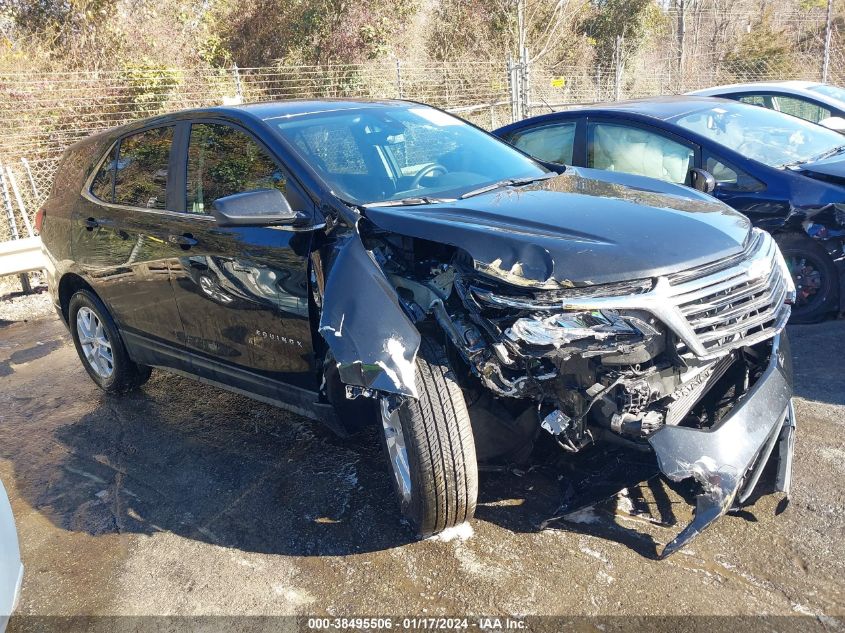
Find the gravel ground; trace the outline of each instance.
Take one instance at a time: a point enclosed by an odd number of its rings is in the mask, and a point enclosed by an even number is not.
[[[0,325],[14,322],[31,320],[45,317],[52,314],[53,310],[47,289],[46,283],[40,273],[31,273],[29,276],[32,293],[24,295],[21,291],[21,284],[18,276],[0,277]]]
[[[672,616],[733,615],[791,616],[768,630],[814,625],[820,630],[841,629],[845,616],[845,320],[791,329],[796,366],[798,434],[792,504],[777,516],[778,495],[763,496],[744,511],[725,517],[676,556],[658,562],[654,553],[691,517],[688,490],[664,485],[644,459],[601,453],[576,465],[554,462],[519,473],[482,473],[477,519],[443,538],[415,542],[399,519],[374,431],[344,442],[314,423],[233,394],[158,371],[141,391],[121,398],[106,397],[89,380],[62,325],[54,317],[0,327],[0,476],[13,502],[26,570],[21,605],[9,631],[60,629],[90,630],[91,622],[40,620],[44,616],[181,615],[449,615]],[[600,483],[594,505],[566,521],[550,519],[585,478]],[[578,628],[598,630],[590,620]]]

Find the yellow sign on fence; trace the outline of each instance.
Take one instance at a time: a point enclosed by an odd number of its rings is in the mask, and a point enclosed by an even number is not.
[[[550,83],[552,88],[564,88],[566,81],[564,77],[552,77]]]

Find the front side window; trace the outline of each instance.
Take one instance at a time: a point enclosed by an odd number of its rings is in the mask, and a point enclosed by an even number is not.
[[[283,172],[271,156],[247,133],[229,125],[212,123],[192,124],[188,149],[187,178],[187,209],[189,213],[206,214],[215,200],[234,194],[261,189],[276,188],[285,193],[286,181]]]
[[[778,111],[816,123],[831,116],[831,111],[813,103],[802,99],[785,96],[776,96],[775,99]]]
[[[573,160],[573,150],[575,138],[576,122],[568,122],[559,124],[547,125],[516,132],[511,138],[511,142],[514,146],[531,155],[541,160],[554,163],[571,165]]]
[[[661,134],[640,128],[608,123],[593,123],[588,126],[588,167],[645,176],[679,184],[686,184],[694,159],[694,149]]]
[[[713,175],[719,187],[726,191],[747,192],[753,192],[765,189],[765,185],[761,182],[743,170],[727,162],[704,149],[703,154],[704,165],[706,170]]]
[[[166,201],[169,159],[173,136],[173,126],[148,130],[125,137],[120,141],[116,163],[114,190],[114,202],[118,204],[153,209],[166,209]]]
[[[746,105],[741,103],[725,102],[677,117],[672,120],[677,125],[747,157],[773,167],[782,167],[811,161],[838,151],[843,145],[842,135],[823,127],[773,110]]]
[[[279,117],[269,120],[279,134],[339,197],[354,204],[376,204],[409,199],[453,198],[475,189],[510,179],[544,177],[548,171],[505,143],[448,114],[426,106],[397,106],[368,106]]]

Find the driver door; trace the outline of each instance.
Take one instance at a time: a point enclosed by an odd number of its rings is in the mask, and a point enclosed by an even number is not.
[[[209,213],[216,198],[257,189],[277,188],[285,195],[293,209],[315,217],[316,209],[304,191],[262,142],[250,132],[225,120],[198,120],[182,127],[184,213],[180,265],[174,273],[173,286],[184,333],[184,344],[190,354],[196,374],[261,395],[286,400],[282,383],[317,390],[309,320],[307,271],[312,232],[295,230],[291,227],[220,227]]]

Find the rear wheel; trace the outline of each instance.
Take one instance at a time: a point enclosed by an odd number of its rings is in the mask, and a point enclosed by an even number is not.
[[[85,368],[96,384],[109,393],[122,393],[137,388],[148,380],[151,374],[150,367],[134,363],[129,357],[116,326],[108,311],[98,297],[88,290],[79,290],[71,297],[68,309],[70,329],[77,351]]]
[[[475,510],[478,487],[478,474],[474,443],[469,417],[462,392],[448,363],[444,349],[430,339],[423,337],[416,361],[418,399],[404,399],[398,407],[391,407],[388,397],[380,400],[379,414],[383,444],[392,476],[393,484],[403,514],[420,537],[427,537],[471,519]]]
[[[835,309],[838,298],[838,277],[835,264],[821,245],[804,235],[796,233],[785,233],[776,236],[776,240],[790,270],[796,289],[796,298],[792,313],[791,323],[812,323],[818,321]]]

